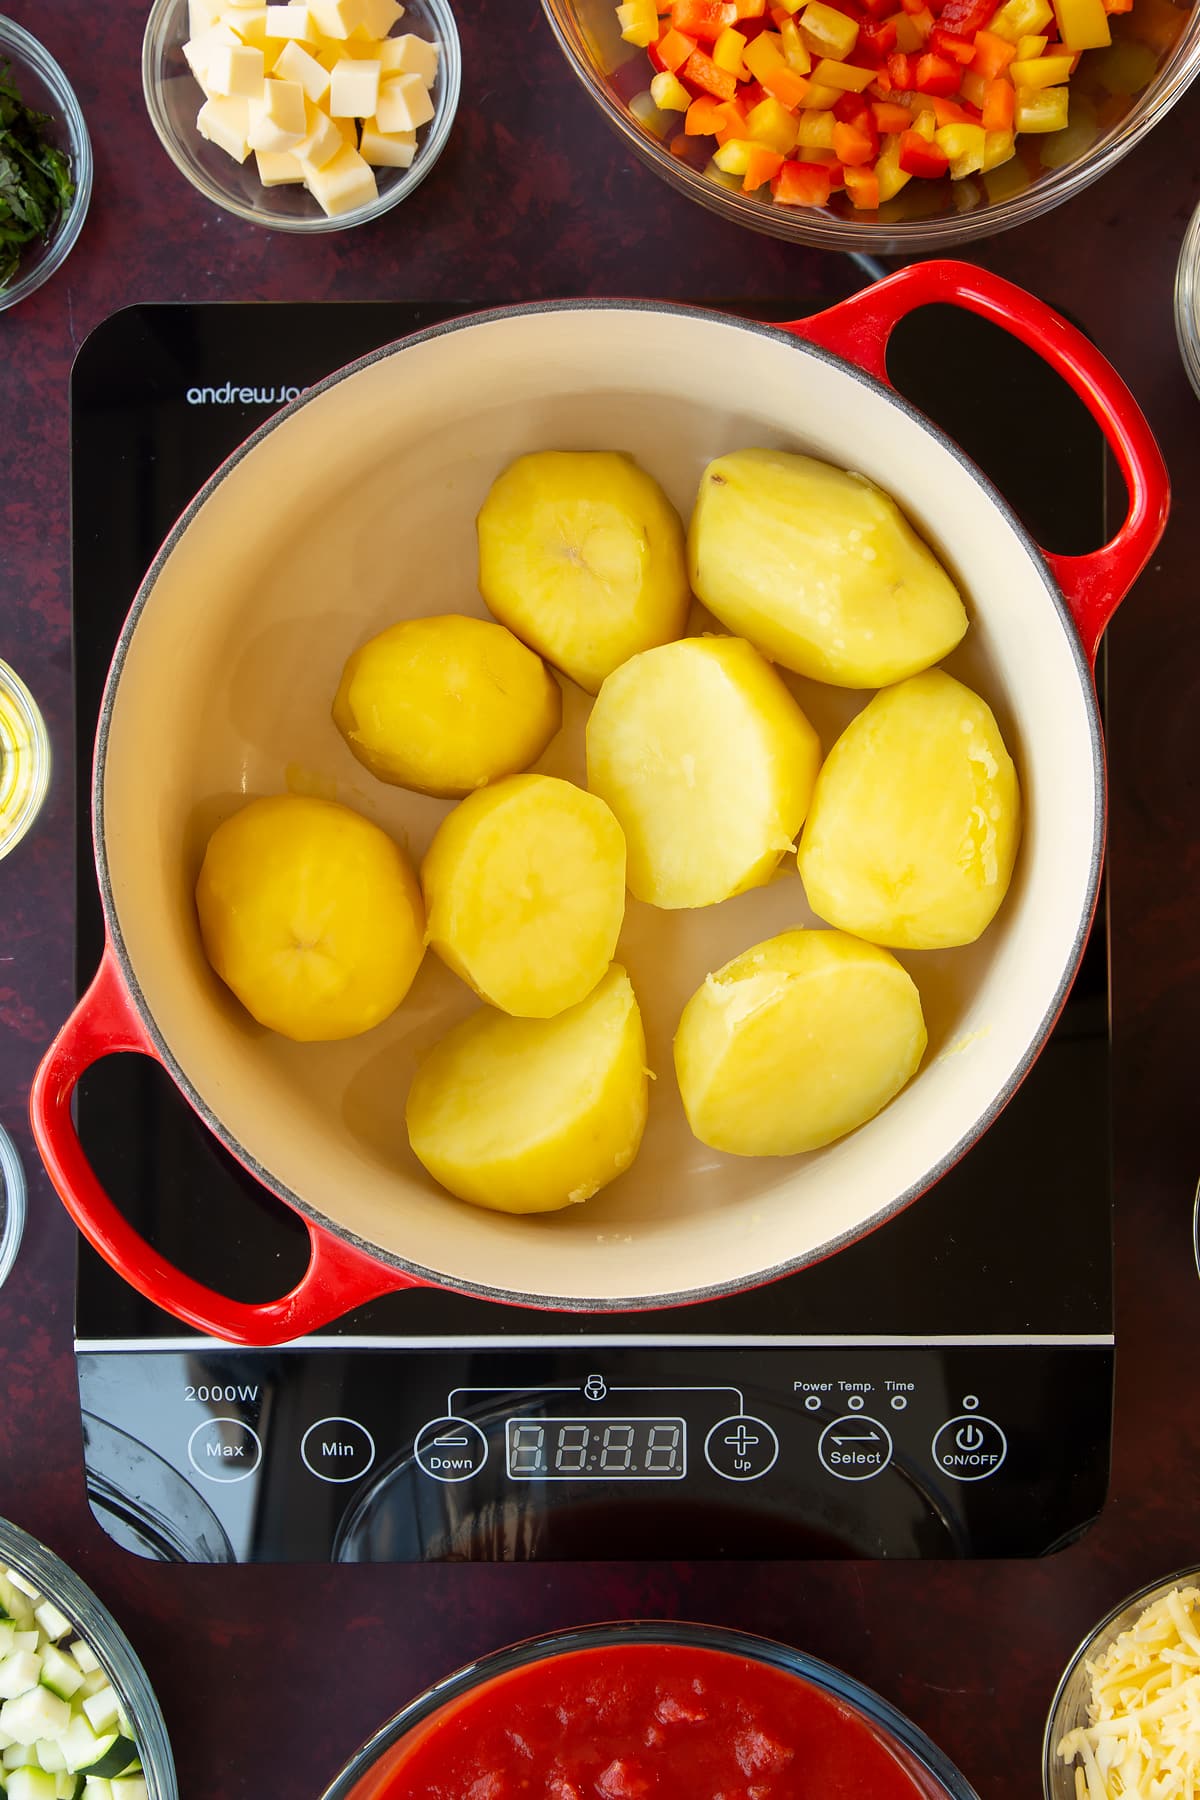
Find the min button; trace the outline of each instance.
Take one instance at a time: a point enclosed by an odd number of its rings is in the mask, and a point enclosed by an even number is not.
[[[343,1417],[330,1417],[318,1421],[307,1429],[301,1441],[300,1452],[304,1464],[313,1475],[326,1482],[336,1483],[353,1481],[366,1474],[375,1460],[376,1448],[370,1433],[359,1422]]]

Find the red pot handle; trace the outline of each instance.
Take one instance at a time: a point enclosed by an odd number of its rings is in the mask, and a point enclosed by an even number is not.
[[[1022,289],[980,267],[962,262],[936,260],[908,265],[825,312],[783,326],[786,331],[834,352],[888,385],[885,349],[899,320],[926,304],[945,303],[961,306],[994,322],[1036,351],[1078,394],[1103,432],[1117,460],[1129,494],[1129,507],[1124,523],[1109,543],[1086,555],[1063,555],[1042,550],[1072,614],[1086,655],[1093,664],[1104,629],[1150,557],[1165,527],[1171,492],[1166,465],[1146,419],[1122,379],[1094,345],[1057,313]]]
[[[233,1301],[183,1273],[150,1246],[124,1218],[100,1184],[85,1155],[72,1119],[71,1104],[75,1085],[90,1066],[110,1053],[135,1052],[162,1061],[125,987],[113,947],[107,944],[96,977],[47,1051],[35,1075],[29,1102],[33,1133],[50,1178],[77,1227],[103,1258],[144,1296],[189,1325],[233,1343],[266,1347],[300,1336],[383,1293],[419,1284],[308,1222],[310,1261],[298,1285],[278,1300],[255,1304]]]

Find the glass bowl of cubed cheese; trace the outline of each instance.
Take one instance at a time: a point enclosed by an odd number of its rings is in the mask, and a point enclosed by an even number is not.
[[[143,88],[151,122],[175,166],[209,201],[250,224],[297,233],[329,232],[368,222],[404,200],[431,172],[450,134],[461,89],[461,49],[448,0],[297,0],[270,5],[244,0],[154,0],[143,40]]]
[[[1142,1795],[1182,1796],[1200,1792],[1200,1569],[1192,1567],[1152,1582],[1120,1601],[1088,1634],[1068,1661],[1049,1711],[1043,1745],[1043,1792],[1047,1800],[1130,1800]]]
[[[1200,74],[1200,8],[1190,0],[815,0],[541,0],[547,19],[583,88],[634,152],[681,192],[727,220],[788,240],[835,250],[896,255],[942,250],[1028,222],[1073,197],[1132,149]]]
[[[8,1800],[178,1800],[177,1778],[164,1722],[146,1674],[120,1627],[94,1594],[54,1553],[17,1526],[0,1519],[0,1782]]]

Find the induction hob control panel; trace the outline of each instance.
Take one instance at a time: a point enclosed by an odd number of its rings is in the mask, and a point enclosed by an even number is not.
[[[79,1351],[93,1507],[109,1531],[141,1553],[207,1560],[523,1560],[657,1556],[945,1556],[1041,1554],[1079,1534],[1102,1507],[1106,1473],[1091,1447],[1108,1439],[1111,1339],[757,1345],[548,1343],[516,1348],[308,1341],[282,1350],[241,1352],[199,1340],[191,1347]],[[193,1516],[204,1528],[193,1546],[155,1542],[146,1471],[168,1517]]]

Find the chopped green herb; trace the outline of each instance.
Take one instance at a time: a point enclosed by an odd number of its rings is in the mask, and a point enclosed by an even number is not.
[[[26,107],[13,83],[10,64],[0,66],[0,291],[16,275],[22,250],[35,240],[48,238],[57,220],[69,210],[75,190],[67,157],[41,135],[50,117]]]

